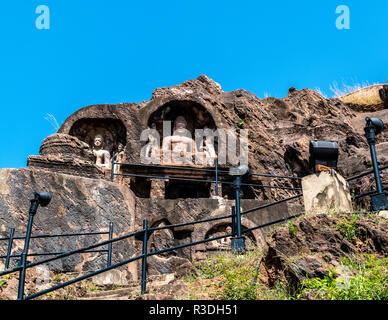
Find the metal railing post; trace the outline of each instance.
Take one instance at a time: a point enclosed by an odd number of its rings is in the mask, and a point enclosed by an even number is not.
[[[376,130],[373,124],[371,119],[367,117],[366,119],[365,119],[367,123],[364,129],[366,138],[369,145],[370,149],[371,158],[373,166],[373,171],[375,179],[377,192],[378,193],[371,196],[372,203],[372,207],[374,211],[384,210],[387,206],[387,199],[382,187],[380,175],[378,165],[376,153],[375,144]]]
[[[237,237],[231,239],[231,243],[232,251],[235,252],[240,252],[245,251],[245,238],[242,234],[241,229],[241,221],[240,202],[240,198],[241,180],[241,176],[237,175],[236,175],[234,180],[233,185],[235,192],[235,208],[237,224]]]
[[[220,195],[219,194],[218,189],[218,159],[216,159],[215,162],[215,175],[216,181],[215,188],[216,196]]]
[[[8,246],[7,251],[7,255],[5,263],[5,269],[7,270],[9,267],[10,257],[12,250],[13,241],[14,233],[15,229],[11,227],[10,232]]]
[[[114,178],[114,173],[115,157],[115,153],[114,150],[112,156],[111,171],[111,182],[113,182]]]
[[[241,237],[241,214],[240,207],[240,194],[241,178],[240,176],[236,176],[234,185],[235,191],[235,206],[236,210],[237,228],[237,237]]]
[[[141,294],[145,294],[146,292],[146,277],[147,257],[147,251],[148,223],[146,219],[144,219],[143,222],[143,228],[144,232],[143,239],[142,256],[143,254],[142,263],[142,270],[141,289]]]
[[[234,237],[236,234],[236,219],[235,206],[232,206],[232,233]]]
[[[107,267],[109,267],[111,266],[112,252],[112,243],[111,241],[108,245],[108,250],[107,263]],[[109,240],[112,240],[113,232],[113,224],[114,223],[110,222],[109,227]]]
[[[24,298],[24,291],[26,271],[27,259],[31,234],[33,222],[34,214],[35,216],[39,203],[39,198],[40,197],[35,194],[35,198],[29,201],[31,202],[31,203],[29,211],[29,217],[26,234],[23,251],[21,255],[20,265],[22,268],[20,271],[18,291],[18,295],[17,299],[19,300],[23,300]]]

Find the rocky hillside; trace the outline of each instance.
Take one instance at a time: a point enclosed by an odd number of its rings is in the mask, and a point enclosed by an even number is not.
[[[372,215],[364,215],[339,214],[334,213],[299,218],[274,228],[268,237],[264,246],[240,256],[223,253],[197,264],[195,272],[183,279],[172,281],[167,287],[142,298],[161,299],[309,299],[388,299],[388,219],[380,216]]]

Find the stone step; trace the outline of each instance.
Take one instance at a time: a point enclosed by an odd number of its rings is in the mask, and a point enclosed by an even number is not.
[[[128,299],[132,296],[130,295],[120,295],[112,294],[110,295],[103,296],[91,297],[82,297],[76,299],[78,300],[130,300]]]
[[[94,292],[88,292],[85,296],[77,298],[77,300],[123,300],[140,295],[141,281],[128,281],[126,285],[122,285],[117,289],[113,289],[103,290],[104,286],[100,286],[100,291]],[[174,274],[164,274],[160,275],[155,275],[147,277],[147,291],[149,292],[167,285],[175,279]]]
[[[129,295],[133,293],[135,291],[139,291],[138,288],[132,287],[130,288],[125,288],[110,290],[94,292],[88,292],[85,296],[85,298],[95,298],[113,295]]]

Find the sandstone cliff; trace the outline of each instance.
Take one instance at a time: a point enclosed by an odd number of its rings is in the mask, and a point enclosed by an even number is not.
[[[86,133],[92,131],[92,124],[105,127],[110,132],[108,144],[113,148],[114,142],[124,138],[127,144],[127,157],[130,162],[140,163],[139,153],[144,143],[139,140],[141,131],[155,123],[159,126],[161,120],[170,120],[169,115],[179,111],[187,113],[192,119],[192,125],[200,128],[204,125],[215,128],[240,129],[249,129],[249,162],[254,172],[303,176],[309,173],[308,166],[308,151],[309,141],[314,139],[338,141],[340,149],[339,164],[339,172],[346,177],[362,172],[370,168],[368,147],[363,130],[366,116],[378,117],[388,124],[388,111],[384,109],[367,106],[360,113],[360,108],[337,99],[328,99],[310,89],[297,90],[290,87],[287,96],[281,99],[272,97],[260,99],[253,93],[240,89],[225,93],[220,85],[203,74],[195,79],[186,81],[179,85],[155,89],[150,101],[112,105],[94,105],[83,108],[71,115],[63,124],[58,132],[72,134],[89,143],[91,136]],[[378,161],[382,164],[386,164],[388,160],[387,129],[377,139]],[[256,189],[254,191],[258,199],[278,199],[291,193],[287,191],[281,191]],[[266,184],[295,186],[294,182],[274,181],[267,181],[263,178],[262,182]],[[370,187],[365,181],[355,187],[359,192]],[[388,179],[383,175],[384,182]]]

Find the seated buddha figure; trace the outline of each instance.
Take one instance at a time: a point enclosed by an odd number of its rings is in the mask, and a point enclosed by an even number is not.
[[[178,116],[174,122],[173,131],[173,135],[165,137],[162,142],[161,157],[161,165],[176,165],[193,164],[193,159],[197,151],[195,142],[192,138],[188,137],[189,133],[187,129],[187,122],[183,116]]]

